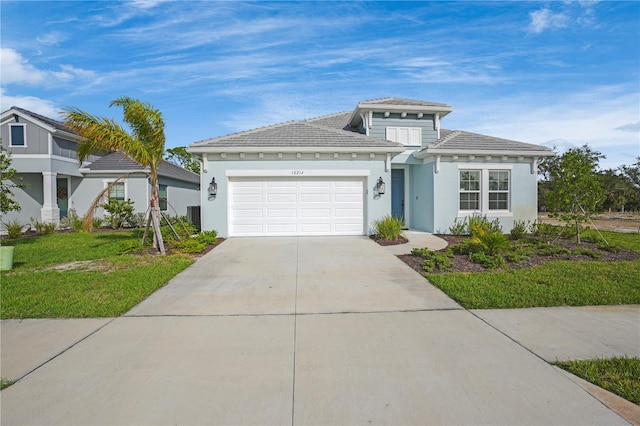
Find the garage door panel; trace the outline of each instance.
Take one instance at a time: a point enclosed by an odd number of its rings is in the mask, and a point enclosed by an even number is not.
[[[297,209],[293,208],[289,209],[271,209],[267,210],[266,218],[295,218],[297,215]]]
[[[265,196],[268,203],[296,203],[297,199],[296,194],[280,193],[269,193]]]
[[[251,178],[230,178],[229,184],[230,193],[229,216],[230,236],[289,235],[362,235],[364,231],[364,186],[362,178],[347,178],[253,177]]]

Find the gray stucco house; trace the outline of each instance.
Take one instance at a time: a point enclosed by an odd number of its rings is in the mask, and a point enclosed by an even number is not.
[[[111,189],[109,196],[121,200],[132,199],[136,213],[145,213],[149,204],[149,187],[148,172],[133,160],[118,152],[102,155],[93,155],[83,164],[79,164],[77,157],[77,144],[81,139],[61,122],[18,107],[12,107],[0,115],[0,134],[3,148],[11,153],[12,165],[27,188],[14,190],[15,197],[22,209],[18,212],[10,212],[1,220],[6,221],[16,219],[26,224],[33,220],[58,224],[61,218],[66,217],[70,209],[74,209],[81,216],[85,214],[95,197],[109,184],[125,173],[131,173]],[[200,176],[164,160],[158,170],[161,200],[161,208],[169,215],[187,215],[187,206],[198,206],[200,201],[199,186]],[[99,217],[103,212],[97,211]]]
[[[515,220],[535,220],[537,216],[537,168],[542,159],[554,154],[546,147],[467,132],[441,129],[441,120],[454,110],[447,104],[395,98],[385,98],[360,102],[354,110],[306,120],[283,123],[192,143],[187,150],[202,159],[201,187],[202,225],[203,230],[216,229],[221,237],[285,235],[367,235],[371,233],[373,221],[389,214],[402,218],[408,228],[430,232],[447,232],[456,219],[461,220],[470,215],[481,214],[492,220],[498,218],[506,232],[511,229]],[[207,189],[213,182],[216,188],[214,196]]]

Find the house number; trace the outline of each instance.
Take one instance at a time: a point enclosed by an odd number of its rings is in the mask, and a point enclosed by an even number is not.
[[[304,171],[297,171],[295,170],[290,173],[293,175],[303,175]]]

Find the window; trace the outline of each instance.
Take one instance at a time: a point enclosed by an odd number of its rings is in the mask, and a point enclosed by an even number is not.
[[[167,209],[167,185],[159,185],[159,206],[161,211],[166,211]]]
[[[481,170],[460,170],[460,195],[459,210],[480,210],[480,180]]]
[[[408,146],[422,146],[421,132],[422,128],[400,127],[386,127],[386,139],[394,142],[398,142]]]
[[[509,210],[509,171],[493,171],[489,170],[489,190],[488,194],[489,198],[489,202],[488,206],[489,210]]]
[[[26,124],[10,124],[10,146],[19,146],[23,147],[26,146],[26,137],[25,132]]]
[[[483,169],[481,170],[459,170],[459,209],[461,212],[468,211],[477,211],[481,212],[498,211],[508,212],[510,209],[510,170],[495,170]]]
[[[125,201],[125,186],[124,182],[117,182],[110,188],[109,193],[109,200],[114,199],[118,201]]]

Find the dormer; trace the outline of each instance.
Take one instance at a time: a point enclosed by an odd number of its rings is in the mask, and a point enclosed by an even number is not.
[[[452,112],[452,107],[446,104],[420,101],[398,98],[384,98],[360,102],[350,116],[349,123],[351,127],[358,128],[361,133],[374,137],[401,143],[406,146],[408,150],[424,148],[440,138],[440,122],[441,118]]]

